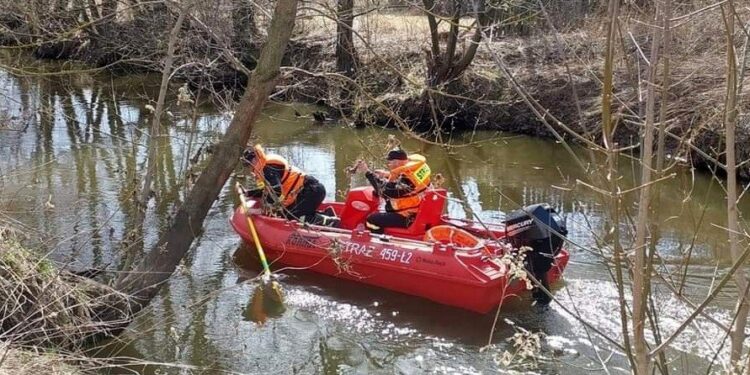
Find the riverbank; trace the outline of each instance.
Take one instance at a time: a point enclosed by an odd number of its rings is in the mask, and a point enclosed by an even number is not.
[[[3,312],[0,326],[0,373],[27,374],[39,373],[64,374],[82,373],[80,365],[88,362],[83,352],[88,345],[106,337],[108,330],[125,320],[115,318],[124,312],[112,306],[120,306],[127,297],[105,285],[94,281],[88,277],[75,274],[60,268],[46,257],[26,248],[14,238],[18,232],[4,227],[0,227],[0,308]]]
[[[312,85],[310,75],[298,72],[288,75],[284,86],[292,88],[288,98],[299,101],[313,98],[333,106],[335,112],[351,116],[348,120],[358,125],[374,123],[387,126],[407,126],[429,132],[437,128],[443,131],[488,129],[548,138],[554,138],[553,130],[574,143],[578,134],[601,145],[601,103],[603,62],[606,40],[603,18],[595,17],[576,28],[560,33],[549,32],[527,36],[506,36],[483,40],[473,62],[463,75],[448,84],[431,88],[425,84],[427,74],[424,61],[429,44],[426,20],[420,16],[391,16],[374,19],[377,38],[371,43],[359,43],[360,70],[354,84],[344,85],[336,75],[317,75]],[[704,170],[714,169],[716,160],[723,163],[723,118],[726,93],[726,56],[723,26],[711,12],[702,12],[673,30],[668,48],[660,52],[669,55],[669,78],[667,96],[656,90],[657,124],[662,105],[666,116],[666,153],[674,160],[682,160]],[[652,37],[649,29],[636,23],[629,28],[628,36],[616,41],[622,47],[616,51],[613,79],[613,120],[616,124],[615,140],[622,146],[638,145],[645,116],[648,63],[645,59]],[[737,161],[750,160],[750,116],[740,114],[737,124]],[[324,61],[335,61],[332,38],[322,54]],[[750,179],[750,165],[746,163],[737,171],[744,180]],[[739,85],[739,98],[750,96],[750,85]],[[750,102],[739,100],[739,114],[748,113]],[[321,64],[316,71],[330,71],[330,65]],[[657,85],[663,83],[661,66]],[[352,91],[353,86],[355,94],[340,95],[342,91]],[[403,25],[417,25],[414,31]],[[533,102],[537,110],[532,109],[528,102]]]
[[[425,58],[430,37],[425,16],[411,13],[376,13],[355,18],[355,44],[358,60],[357,71],[352,80],[335,73],[335,23],[321,15],[304,17],[298,24],[296,36],[287,51],[283,73],[275,99],[316,103],[328,107],[328,117],[339,118],[356,126],[379,125],[416,129],[429,137],[441,132],[489,129],[542,137],[553,137],[553,130],[572,141],[579,135],[601,143],[601,85],[605,38],[602,18],[597,16],[561,33],[549,31],[526,36],[505,36],[485,37],[467,71],[457,79],[441,86],[427,87]],[[674,160],[683,160],[705,170],[712,168],[716,160],[723,161],[723,104],[726,93],[723,26],[711,12],[702,12],[673,31],[670,46],[670,87],[667,96],[657,94],[657,107],[666,99],[666,151]],[[105,24],[94,30],[84,30],[66,39],[41,44],[34,48],[35,55],[41,58],[81,60],[93,66],[122,72],[158,71],[165,48],[161,48],[171,18],[163,13],[151,12],[129,21]],[[195,88],[209,88],[216,92],[241,90],[247,80],[238,63],[251,69],[264,35],[257,31],[248,42],[224,41],[204,27],[193,23],[184,30],[186,36],[179,42],[175,78],[189,82]],[[615,140],[622,146],[637,145],[644,118],[648,47],[651,39],[650,30],[636,23],[628,25],[628,35],[622,37],[615,61],[614,74],[614,120],[617,124]],[[750,125],[747,116],[740,116],[738,123],[737,160],[750,160]],[[750,162],[738,170],[741,178],[750,179]],[[6,27],[24,28],[22,22],[5,20]],[[462,35],[458,50],[466,48],[470,35]],[[741,114],[750,109],[750,102],[740,100]],[[740,98],[750,94],[750,85],[743,85]],[[9,35],[1,38],[5,44],[14,44]],[[224,58],[228,50],[235,58],[232,62]],[[528,101],[537,102],[536,111],[529,106]],[[207,42],[211,43],[212,48],[202,48]]]
[[[7,344],[0,342],[0,374],[27,375],[45,374],[56,375],[64,375],[81,374],[85,372],[70,364],[71,360],[64,357],[62,355],[49,352],[37,352],[29,350],[22,350],[11,348]]]
[[[41,346],[25,344],[23,338],[20,343],[14,343],[15,339],[32,335],[31,330],[26,328],[24,333],[14,328],[19,324],[13,317],[23,315],[30,306],[13,302],[21,300],[8,298],[12,293],[8,291],[16,290],[33,289],[33,285],[18,283],[15,277],[23,273],[23,269],[32,269],[46,275],[50,270],[47,262],[30,257],[28,252],[17,244],[2,238],[14,232],[5,227],[0,227],[0,284],[3,290],[3,317],[0,321],[2,328],[0,332],[0,374],[18,374],[22,375],[31,374],[78,374],[83,372],[72,364],[75,360],[60,353],[69,349],[62,346],[53,345],[52,351]],[[54,285],[49,285],[49,289],[55,289]],[[54,310],[48,314],[56,314]]]

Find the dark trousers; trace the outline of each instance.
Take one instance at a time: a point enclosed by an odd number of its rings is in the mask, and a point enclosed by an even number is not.
[[[298,220],[304,217],[304,222],[312,223],[316,221],[317,212],[316,211],[325,198],[326,192],[325,188],[316,178],[307,175],[302,189],[298,194],[295,201],[284,210],[286,218]]]
[[[380,234],[384,233],[384,229],[387,227],[407,228],[411,224],[412,218],[410,217],[406,217],[397,213],[389,212],[382,213],[378,212],[369,215],[366,220],[367,227],[371,232]]]

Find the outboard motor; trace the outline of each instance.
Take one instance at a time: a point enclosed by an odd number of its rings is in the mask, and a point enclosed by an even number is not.
[[[568,232],[564,222],[560,219],[555,210],[546,203],[529,205],[522,209],[511,212],[505,220],[506,239],[515,249],[525,246],[532,248],[531,252],[527,253],[525,264],[528,271],[548,289],[546,274],[551,268],[554,261],[554,257],[560,250],[564,242],[564,237]],[[539,288],[534,288],[532,294],[539,303],[549,303],[550,297]]]

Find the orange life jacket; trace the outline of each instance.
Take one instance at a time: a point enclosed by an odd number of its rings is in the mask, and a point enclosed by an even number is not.
[[[302,189],[304,184],[305,176],[304,172],[295,167],[290,165],[285,158],[275,154],[266,154],[259,144],[254,147],[256,157],[252,164],[254,174],[265,183],[263,170],[267,166],[274,166],[284,170],[281,180],[281,195],[279,198],[283,206],[287,207],[294,203],[298,194]]]
[[[414,189],[412,193],[406,196],[399,198],[390,198],[390,204],[394,212],[398,213],[404,216],[410,216],[417,213],[422,202],[424,193],[431,183],[431,171],[424,156],[417,154],[409,155],[407,163],[390,171],[389,176],[389,181],[394,182],[398,180],[403,176],[413,183]]]

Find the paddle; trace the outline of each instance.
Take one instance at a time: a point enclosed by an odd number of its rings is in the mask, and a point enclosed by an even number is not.
[[[245,320],[252,321],[262,325],[266,322],[269,317],[274,318],[281,316],[285,311],[285,307],[282,301],[278,300],[279,295],[275,291],[273,288],[268,288],[260,284],[254,290],[250,300],[245,308],[244,313]]]
[[[246,217],[251,234],[263,268],[263,274],[261,278],[264,291],[266,287],[270,287],[270,290],[266,290],[277,302],[283,304],[283,292],[280,285],[275,280],[271,280],[271,272],[263,249],[261,244],[255,227],[251,217],[247,211],[247,201],[244,189],[238,181],[236,184],[236,189],[240,199],[241,205],[241,211]],[[263,305],[262,300],[262,296],[268,293],[260,293],[261,298],[260,305]]]

